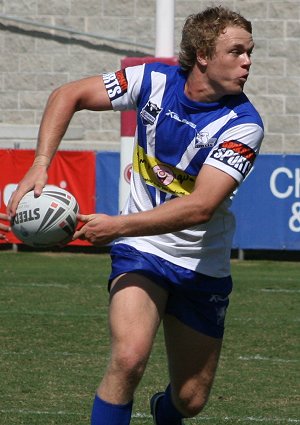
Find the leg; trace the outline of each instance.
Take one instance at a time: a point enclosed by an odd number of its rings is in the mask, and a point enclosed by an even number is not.
[[[164,310],[168,295],[166,291],[152,282],[145,276],[133,273],[128,273],[117,278],[112,284],[109,317],[110,330],[111,336],[111,356],[107,370],[99,387],[97,393],[101,399],[113,404],[125,404],[130,402],[133,398],[134,392],[142,376],[146,366],[157,330],[159,326]]]
[[[168,357],[171,388],[171,395],[173,403],[177,410],[185,417],[192,417],[198,414],[204,407],[208,399],[215,375],[222,344],[222,339],[213,338],[200,333],[185,325],[173,316],[167,314],[164,319],[164,325],[166,345]]]

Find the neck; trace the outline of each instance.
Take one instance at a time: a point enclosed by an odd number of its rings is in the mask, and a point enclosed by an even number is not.
[[[216,93],[211,86],[206,78],[206,74],[201,71],[197,66],[193,66],[195,67],[190,71],[185,86],[184,92],[187,97],[192,100],[197,102],[206,103],[212,103],[218,101],[222,96],[216,94]]]

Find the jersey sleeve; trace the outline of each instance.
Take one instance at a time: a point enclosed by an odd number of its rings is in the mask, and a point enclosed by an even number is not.
[[[113,110],[120,111],[131,109],[135,109],[136,107],[140,92],[144,73],[145,64],[136,66],[129,67],[116,71],[117,72],[106,73],[102,75],[105,86],[113,108]]]
[[[225,172],[230,175],[240,184],[251,170],[260,148],[263,137],[263,128],[259,125],[255,123],[244,123],[230,128],[220,135],[216,144],[206,159],[205,164],[213,166]]]

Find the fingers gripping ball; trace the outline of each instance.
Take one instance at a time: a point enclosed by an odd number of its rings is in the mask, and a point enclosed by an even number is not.
[[[59,246],[63,246],[71,240],[76,228],[77,222],[77,214],[79,210],[78,204],[74,196],[67,191],[56,186],[46,185],[42,193],[39,197],[35,197],[33,191],[28,192],[21,200],[11,224],[12,230],[16,237],[27,245],[38,248]]]

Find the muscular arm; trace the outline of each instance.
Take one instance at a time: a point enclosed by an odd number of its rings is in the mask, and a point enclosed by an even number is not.
[[[101,76],[96,76],[72,82],[58,88],[50,95],[44,112],[40,127],[36,152],[36,155],[44,155],[51,160],[61,140],[64,135],[73,116],[77,111],[85,109],[96,111],[113,109],[109,99]]]
[[[46,105],[40,126],[35,158],[33,164],[19,184],[17,190],[10,199],[7,210],[9,215],[14,216],[18,204],[21,198],[33,188],[38,197],[47,181],[47,170],[56,151],[66,131],[73,116],[77,111],[85,109],[96,111],[112,109],[111,103],[108,96],[101,76],[95,76],[76,81],[66,84],[55,90],[51,94]]]
[[[146,236],[178,231],[196,225],[204,223],[210,220],[216,209],[237,187],[237,183],[232,177],[220,170],[211,166],[204,165],[197,178],[195,188],[191,194],[171,200],[151,210],[134,214],[117,216],[113,217],[102,214],[96,214],[88,216],[82,216],[82,221],[86,223],[79,231],[75,233],[74,238],[79,238],[86,239],[95,244],[106,244],[118,237],[125,236]]]

